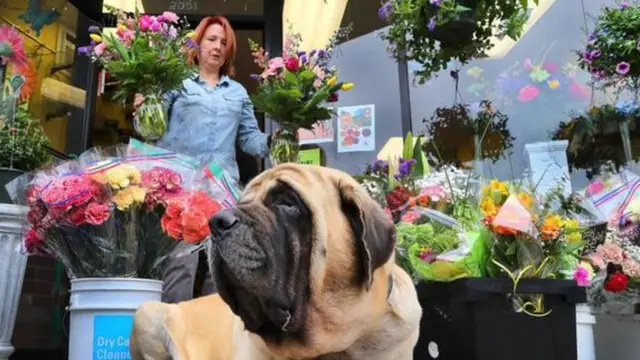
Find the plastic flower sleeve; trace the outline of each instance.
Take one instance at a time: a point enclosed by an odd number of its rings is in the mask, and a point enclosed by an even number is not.
[[[459,278],[483,276],[484,265],[487,255],[482,233],[475,231],[465,231],[460,227],[455,219],[437,210],[417,206],[409,209],[404,213],[400,222],[396,225],[399,263],[417,279],[440,281],[452,281]]]

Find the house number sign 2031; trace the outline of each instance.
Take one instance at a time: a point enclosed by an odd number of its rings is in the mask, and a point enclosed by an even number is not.
[[[180,0],[176,1],[170,1],[169,4],[169,10],[178,12],[183,11],[197,11],[198,9],[198,1],[190,0]]]

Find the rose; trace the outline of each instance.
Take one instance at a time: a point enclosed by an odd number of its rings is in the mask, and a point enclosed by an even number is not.
[[[100,225],[108,219],[110,215],[110,211],[109,206],[93,202],[87,205],[85,213],[86,222],[92,225]]]
[[[610,292],[616,293],[624,291],[628,285],[629,279],[628,275],[621,272],[617,272],[608,277],[604,284],[604,289]]]
[[[293,57],[290,57],[286,60],[285,65],[286,69],[291,72],[296,72],[298,71],[300,67],[300,63],[298,58],[291,56]]]
[[[210,235],[210,229],[208,223],[209,218],[203,212],[196,209],[188,209],[182,213],[183,235],[184,242],[193,243],[200,242]]]

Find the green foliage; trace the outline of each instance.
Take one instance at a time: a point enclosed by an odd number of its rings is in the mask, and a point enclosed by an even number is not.
[[[627,1],[620,1],[616,6],[604,6],[600,14],[597,18],[595,28],[589,35],[584,49],[577,51],[580,67],[594,75],[596,80],[602,80],[604,86],[626,86],[636,89],[640,86],[640,4],[636,1],[631,4]]]
[[[528,0],[442,0],[438,6],[430,0],[387,0],[380,9],[379,15],[387,19],[390,25],[388,32],[382,34],[382,38],[389,42],[392,55],[398,60],[414,61],[420,64],[421,68],[415,72],[416,78],[421,84],[440,71],[446,69],[449,62],[456,59],[463,65],[474,59],[484,57],[486,52],[492,48],[491,40],[493,36],[502,37],[506,36],[516,40],[522,35],[524,25],[528,17]],[[537,6],[539,0],[532,0]]]
[[[331,119],[334,114],[333,110],[325,107],[324,103],[330,95],[340,90],[343,84],[338,82],[332,85],[326,83],[318,89],[314,89],[315,74],[310,68],[302,68],[299,72],[294,72],[284,69],[282,78],[273,77],[260,85],[256,93],[250,96],[256,110],[272,117],[285,127],[311,129],[316,122]]]
[[[16,109],[15,120],[10,123],[5,120],[0,120],[0,167],[13,168],[25,171],[31,171],[36,169],[48,162],[51,158],[45,147],[49,144],[49,140],[42,128],[38,120],[33,118],[31,114],[19,105]]]

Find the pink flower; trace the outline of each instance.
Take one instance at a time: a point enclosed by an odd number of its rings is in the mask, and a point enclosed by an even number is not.
[[[534,66],[533,65],[532,60],[530,58],[526,58],[523,63],[524,68],[528,70],[532,70]]]
[[[527,102],[531,101],[535,99],[540,95],[540,91],[536,86],[532,85],[527,85],[525,86],[519,90],[518,99],[519,101],[523,102]]]
[[[626,62],[621,62],[616,65],[616,72],[621,75],[626,75],[630,70],[630,64]]]
[[[543,64],[543,68],[547,71],[550,72],[556,72],[558,69],[557,65],[555,63],[548,61]]]
[[[604,190],[604,185],[602,181],[598,180],[592,182],[588,185],[586,189],[589,195],[594,195],[599,193]]]
[[[151,25],[150,29],[152,32],[156,32],[156,33],[161,31],[162,29],[162,23],[158,21],[153,21]]]
[[[589,271],[583,267],[582,266],[578,266],[575,271],[573,275],[574,280],[575,280],[578,285],[579,286],[586,287],[590,285],[591,281],[591,275]]]
[[[90,179],[84,176],[76,175],[68,175],[55,180],[46,188],[41,192],[41,198],[50,209],[55,212],[64,212],[69,208],[87,203],[93,196],[91,183]]]
[[[105,42],[102,42],[100,43],[94,47],[94,51],[95,55],[99,57],[102,56],[106,48]]]
[[[597,267],[597,268],[602,269],[606,268],[606,264],[603,258],[599,255],[594,253],[587,256],[590,262]]]
[[[444,187],[435,183],[434,185],[426,185],[420,192],[419,196],[427,196],[431,201],[438,202],[444,200],[448,198],[448,194]]]
[[[138,21],[138,26],[140,31],[147,31],[151,28],[153,21],[152,17],[148,15],[145,14],[140,17]]]
[[[285,65],[285,63],[282,57],[277,57],[270,60],[269,59],[268,67],[269,69],[276,70],[283,68]]]
[[[172,23],[178,23],[179,19],[178,15],[172,12],[166,11],[160,16],[166,21]]]
[[[182,191],[182,178],[180,174],[172,170],[165,168],[156,166],[142,173],[142,185],[147,191],[145,202],[149,205],[153,206],[157,204],[165,204],[167,200],[179,195]]]
[[[44,241],[42,235],[32,227],[26,234],[24,240],[24,245],[28,253],[32,254],[37,252],[39,248],[44,245]]]
[[[640,277],[640,264],[636,261],[633,259],[628,258],[624,260],[621,264],[622,267],[624,272],[625,273],[631,277]]]
[[[402,215],[401,220],[402,222],[411,224],[413,223],[420,218],[420,214],[417,211],[411,210]]]
[[[86,222],[92,225],[99,225],[105,222],[109,218],[110,214],[110,210],[109,206],[93,202],[87,205],[85,214]]]
[[[617,245],[610,243],[604,243],[606,244],[599,245],[596,250],[596,255],[599,255],[605,263],[612,262],[617,264],[621,264],[624,261],[625,257],[624,251]]]
[[[125,30],[117,30],[116,34],[120,40],[121,41],[127,46],[130,46],[133,41],[135,38],[135,34],[133,30],[127,29]]]

